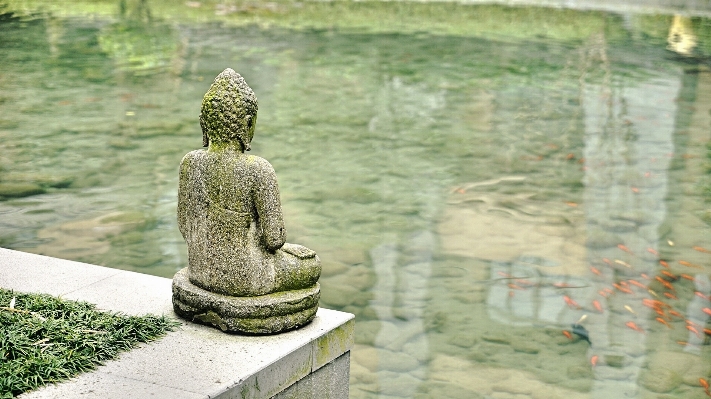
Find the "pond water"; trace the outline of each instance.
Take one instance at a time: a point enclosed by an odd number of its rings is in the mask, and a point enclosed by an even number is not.
[[[230,66],[244,76],[259,98],[260,114],[252,152],[269,160],[277,170],[289,241],[313,248],[323,260],[322,306],[356,314],[356,343],[351,356],[351,398],[705,398],[701,380],[711,377],[711,78],[711,19],[670,15],[640,15],[542,8],[408,3],[277,3],[189,2],[174,7],[146,0],[54,6],[49,2],[9,2],[0,11],[0,246],[167,277],[186,265],[186,248],[176,224],[177,168],[183,154],[202,146],[198,115],[202,97],[217,73]]]

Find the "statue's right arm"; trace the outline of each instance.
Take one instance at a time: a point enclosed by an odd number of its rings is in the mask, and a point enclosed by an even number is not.
[[[268,161],[255,157],[258,171],[254,194],[254,202],[258,214],[263,244],[272,252],[282,247],[286,239],[286,230],[284,224],[280,200],[278,185],[275,171]]]

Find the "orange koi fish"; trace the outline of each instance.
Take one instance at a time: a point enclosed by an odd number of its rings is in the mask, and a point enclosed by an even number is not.
[[[711,250],[709,250],[705,248],[698,246],[693,246],[692,249],[693,249],[700,252],[704,253],[711,254]]]
[[[565,330],[562,331],[562,332],[565,337],[571,340],[573,339],[572,335],[569,331]]]
[[[510,283],[507,285],[510,289],[523,290],[523,288],[515,284],[511,283]]]
[[[630,321],[625,324],[628,328],[638,332],[644,333],[644,330],[640,327],[636,325],[636,323]]]
[[[612,290],[608,288],[601,290],[598,291],[598,294],[606,298],[610,295],[612,294]]]
[[[647,253],[648,252],[654,255],[654,256],[658,256],[659,255],[658,251],[657,251],[654,249],[650,247],[648,247],[647,249]]]
[[[659,276],[656,276],[655,279],[663,285],[663,286],[672,291],[674,291],[674,289],[672,285],[670,283]]]
[[[599,355],[593,355],[590,360],[591,365],[594,367],[597,365],[599,357],[597,356]]]
[[[633,253],[629,248],[622,244],[618,244],[617,247],[621,250],[631,254],[633,254]]]
[[[599,301],[595,300],[593,300],[592,303],[595,308],[599,313],[603,313],[603,309]]]
[[[655,320],[665,325],[669,328],[673,328],[672,327],[671,325],[667,323],[667,321],[660,317],[657,317]]]
[[[686,329],[694,333],[697,337],[701,338],[701,336],[698,330],[692,325],[688,325],[687,324]]]
[[[695,326],[693,327],[699,327],[699,325],[695,322],[689,319],[685,320],[685,322],[687,325]]]
[[[699,383],[703,388],[707,390],[709,389],[709,385],[708,381],[703,378],[699,378]]]
[[[651,279],[650,278],[647,274],[643,273],[639,275],[641,276],[641,277],[647,280]]]
[[[661,265],[666,268],[669,268],[669,266],[667,262],[663,260],[661,260],[659,261],[660,265]]]
[[[624,287],[619,284],[615,283],[611,284],[617,289],[625,293],[632,294],[633,292],[628,288]]]
[[[661,270],[661,273],[668,277],[672,279],[673,281],[678,279],[678,277],[666,270]]]
[[[643,284],[633,279],[629,279],[631,280],[628,280],[630,284],[634,285],[640,288],[646,289],[647,287]]]
[[[707,328],[704,328],[703,330],[704,334],[711,336],[711,329]]]
[[[567,305],[571,308],[579,309],[581,308],[578,303],[568,296],[566,294],[563,298]]]
[[[612,283],[613,287],[620,291],[630,294],[632,294],[632,291],[628,288],[624,287],[619,284],[615,283]]]
[[[653,309],[657,307],[655,303],[657,301],[645,298],[641,301],[643,305]]]
[[[709,308],[703,308],[702,311],[708,315],[711,316],[711,309]]]
[[[711,300],[711,297],[707,297],[706,295],[701,292],[697,291],[695,291],[695,295],[706,300]]]
[[[511,274],[503,272],[504,271],[497,271],[497,274],[502,277],[507,278],[511,278],[512,276]]]
[[[702,268],[701,266],[691,263],[687,261],[681,260],[679,260],[678,263],[684,266],[696,268]]]
[[[602,261],[607,264],[610,265],[613,263],[607,258],[602,258]]]
[[[677,298],[674,294],[667,292],[664,293],[664,294],[667,298],[675,300],[678,300],[678,296]]]
[[[668,313],[673,316],[680,318],[683,318],[683,316],[678,312],[674,310],[668,310]]]
[[[555,282],[557,283],[553,283],[553,286],[557,288],[569,288],[573,287],[573,286],[567,283],[559,282]]]
[[[682,274],[684,273],[680,274],[681,277],[690,281],[694,281],[695,278],[694,277],[687,274]]]
[[[658,300],[654,300],[646,298],[642,300],[643,305],[644,305],[651,308],[670,308],[671,306],[663,302]]]
[[[597,275],[602,275],[602,274],[599,269],[596,268],[592,266],[590,266],[590,268],[591,272],[592,272]]]

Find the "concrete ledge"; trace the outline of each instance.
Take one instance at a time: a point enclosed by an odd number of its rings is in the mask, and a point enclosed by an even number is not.
[[[67,382],[49,386],[24,394],[22,398],[189,398],[253,398],[292,397],[296,392],[300,398],[311,391],[318,398],[347,398],[349,351],[353,344],[354,318],[351,314],[320,308],[313,322],[298,330],[271,336],[246,336],[225,334],[213,328],[185,322],[178,330],[157,341],[125,353],[93,372],[83,374]],[[163,278],[26,253],[0,248],[0,287],[17,291],[47,293],[65,298],[92,302],[102,309],[132,314],[164,314],[174,317],[171,300],[171,280]],[[308,376],[304,381],[294,384]]]

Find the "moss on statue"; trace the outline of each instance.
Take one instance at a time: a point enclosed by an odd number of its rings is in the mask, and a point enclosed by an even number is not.
[[[299,245],[287,243],[276,174],[271,164],[261,157],[245,154],[254,136],[258,107],[256,97],[242,77],[230,68],[218,75],[203,99],[200,117],[204,145],[209,149],[192,151],[183,158],[180,166],[178,204],[178,226],[188,246],[188,268],[181,271],[174,278],[174,305],[177,313],[183,317],[217,327],[226,332],[271,333],[299,327],[313,319],[318,305],[321,264],[314,251]]]

